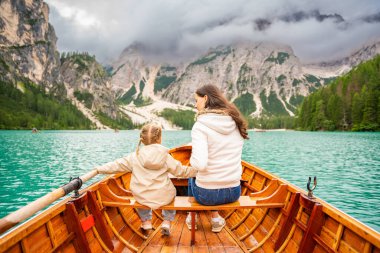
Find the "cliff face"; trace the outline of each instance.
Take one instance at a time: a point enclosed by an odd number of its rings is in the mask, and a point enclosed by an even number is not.
[[[48,5],[41,0],[4,0],[0,2],[0,78],[8,82],[14,83],[21,78],[26,78],[43,87],[45,91],[54,95],[58,99],[63,99],[68,98],[86,115],[94,116],[93,112],[102,112],[113,118],[116,116],[117,108],[114,102],[114,96],[110,88],[109,82],[110,78],[99,63],[97,63],[94,57],[90,57],[86,54],[78,55],[72,58],[67,57],[61,62],[59,53],[56,46],[57,38],[55,34],[54,29],[49,23],[49,10]],[[78,96],[82,93],[87,95],[91,99],[86,99],[87,104],[83,104],[84,100],[78,100],[74,95],[74,90]],[[86,106],[89,111],[82,111]]]
[[[48,22],[49,9],[47,4],[42,1],[34,1],[30,0],[22,1],[14,1],[6,0],[0,2],[0,62],[1,60],[0,70],[6,80],[13,80],[17,76],[25,77],[36,83],[43,85],[49,91],[54,89],[54,85],[59,79],[59,54],[56,47],[57,38],[53,28]]]
[[[94,57],[87,54],[73,54],[73,55],[60,58],[62,63],[60,69],[61,78],[68,92],[68,97],[72,99],[76,98],[77,101],[82,101],[87,108],[94,112],[102,111],[113,118],[116,117],[117,108],[114,102],[114,95],[111,89],[110,82],[110,78],[102,66],[96,61]]]

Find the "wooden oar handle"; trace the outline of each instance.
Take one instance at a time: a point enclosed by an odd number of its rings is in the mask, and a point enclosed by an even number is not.
[[[65,195],[65,192],[62,187],[57,189],[43,196],[23,207],[14,212],[11,213],[0,220],[0,233],[4,232],[15,225],[22,221],[31,216],[48,205],[52,203],[56,200]]]
[[[64,196],[68,193],[67,189],[73,187],[66,187],[71,183],[69,183],[45,195],[23,207],[1,219],[0,220],[0,234],[24,220],[35,214],[37,212],[49,205],[58,199]],[[89,180],[98,174],[96,169],[80,177],[83,183]],[[69,190],[72,191],[73,189]]]
[[[80,178],[82,181],[84,183],[92,178],[98,174],[98,172],[95,168],[95,170],[93,170],[80,177]]]

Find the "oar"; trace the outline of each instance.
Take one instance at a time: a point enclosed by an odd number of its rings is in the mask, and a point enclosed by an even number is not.
[[[45,207],[74,190],[79,190],[83,183],[89,180],[98,174],[97,170],[93,170],[82,176],[74,179],[68,183],[38,199],[34,201],[14,212],[6,216],[0,220],[0,234],[24,220],[28,218]]]

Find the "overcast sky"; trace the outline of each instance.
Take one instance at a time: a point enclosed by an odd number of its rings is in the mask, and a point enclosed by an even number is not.
[[[327,60],[347,55],[367,42],[376,40],[380,38],[380,0],[374,0],[189,0],[44,0],[50,5],[50,23],[54,26],[58,40],[58,50],[63,51],[85,51],[96,55],[97,59],[104,63],[118,57],[123,49],[136,42],[141,43],[152,52],[160,57],[174,59],[193,56],[205,51],[209,48],[242,40],[259,41],[272,41],[290,45],[298,57],[305,62]]]

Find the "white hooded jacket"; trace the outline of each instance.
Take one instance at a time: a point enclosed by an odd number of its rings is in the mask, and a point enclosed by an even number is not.
[[[124,172],[132,172],[130,188],[136,201],[153,209],[156,209],[171,202],[176,195],[176,190],[169,177],[169,173],[177,177],[182,177],[186,178],[195,176],[197,172],[194,168],[182,165],[179,161],[175,160],[172,156],[168,154],[168,148],[165,147],[159,144],[151,144],[140,148],[138,157],[135,152],[134,152],[125,157],[96,168],[100,174],[110,174]]]
[[[191,166],[198,170],[196,178],[196,184],[200,187],[208,189],[216,189],[234,187],[239,186],[242,172],[241,159],[243,144],[243,140],[237,127],[235,122],[231,116],[212,113],[207,113],[198,116],[197,120],[192,129],[191,135],[192,139],[192,154],[190,160]]]

